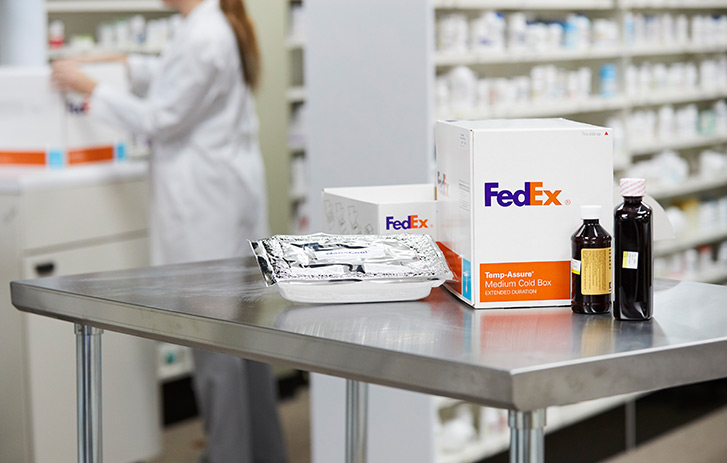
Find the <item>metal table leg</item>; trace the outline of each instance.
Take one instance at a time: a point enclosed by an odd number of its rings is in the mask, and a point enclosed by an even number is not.
[[[626,449],[629,450],[636,448],[636,406],[635,399],[631,399],[626,402],[625,407],[625,437]]]
[[[78,463],[102,463],[102,456],[101,363],[101,335],[103,330],[75,323],[76,343],[77,377],[77,417]]]
[[[346,463],[365,463],[367,458],[366,453],[367,442],[368,384],[348,379],[346,379]]]
[[[510,463],[544,463],[544,434],[543,429],[546,423],[546,409],[538,409],[531,411],[523,411],[509,410],[509,425],[511,429]]]

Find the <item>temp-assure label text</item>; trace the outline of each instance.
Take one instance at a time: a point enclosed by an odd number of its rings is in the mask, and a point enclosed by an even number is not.
[[[570,261],[554,261],[552,262],[529,262],[486,264],[480,264],[480,286],[480,302],[496,302],[550,300],[564,300],[570,298]]]

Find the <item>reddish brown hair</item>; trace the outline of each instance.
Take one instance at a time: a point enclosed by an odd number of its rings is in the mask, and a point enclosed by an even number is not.
[[[239,53],[244,81],[254,90],[258,87],[260,79],[261,69],[261,60],[253,23],[247,13],[243,0],[219,0],[221,10],[232,28],[235,35]]]

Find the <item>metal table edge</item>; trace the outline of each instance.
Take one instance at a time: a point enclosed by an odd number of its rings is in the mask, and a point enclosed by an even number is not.
[[[304,370],[423,393],[449,397],[483,405],[504,408],[513,408],[511,393],[512,376],[508,370],[481,367],[475,364],[453,364],[444,360],[405,353],[398,353],[392,356],[392,352],[378,347],[362,346],[336,340],[322,340],[311,335],[241,324],[170,312],[162,309],[154,310],[142,305],[122,303],[108,299],[75,294],[36,285],[35,280],[11,281],[11,299],[14,306],[23,312],[91,326],[115,332],[197,348],[207,349],[255,360],[274,363]],[[238,337],[238,343],[225,345],[221,343],[210,344],[209,337],[182,336],[160,328],[158,324],[182,318],[189,320],[197,325],[212,324],[218,329],[226,324],[230,330],[238,331],[243,325],[246,337]],[[119,317],[112,321],[106,317],[91,314],[90,311],[107,310],[115,307],[136,308],[147,313],[145,319],[150,326],[121,321]],[[439,364],[438,370],[462,371],[472,379],[464,384],[446,382],[447,374],[434,379],[429,373],[433,364]],[[357,361],[381,363],[387,370],[386,375],[374,375],[354,368]],[[335,344],[338,349],[348,352],[348,361],[338,363],[321,361],[325,356],[325,351]],[[56,303],[64,299],[75,302],[76,311],[59,312],[56,304],[53,311],[41,309],[52,305],[46,300],[50,294]],[[399,367],[404,357],[408,365],[417,364],[421,367],[414,374]],[[493,397],[484,397],[478,391],[494,386],[500,391]],[[274,333],[275,346],[258,347],[270,343],[269,333]]]

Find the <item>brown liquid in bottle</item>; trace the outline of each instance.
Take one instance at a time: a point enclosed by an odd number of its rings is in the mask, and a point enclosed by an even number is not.
[[[607,313],[611,307],[611,237],[605,229],[600,226],[598,219],[584,218],[583,223],[571,237],[572,262],[571,281],[571,307],[574,313],[589,314]]]
[[[653,315],[653,295],[652,210],[647,204],[643,203],[641,197],[624,197],[624,202],[615,209],[614,216],[615,258],[615,301],[613,315],[617,320],[650,320]]]

